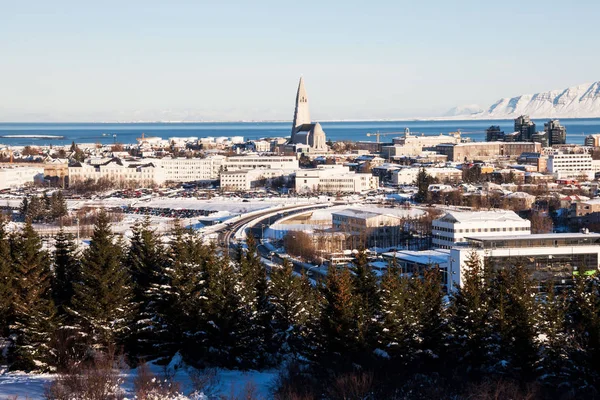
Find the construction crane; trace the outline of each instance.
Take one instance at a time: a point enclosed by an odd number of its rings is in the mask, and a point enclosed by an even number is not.
[[[398,133],[389,132],[387,133],[382,133],[378,131],[374,133],[369,132],[365,134],[367,135],[365,136],[372,137],[370,136],[375,136],[376,138],[376,142],[379,143],[380,143],[380,136],[383,136],[394,135]]]

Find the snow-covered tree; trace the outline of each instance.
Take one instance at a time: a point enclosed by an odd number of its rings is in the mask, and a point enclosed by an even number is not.
[[[20,235],[15,238],[13,245],[13,259],[15,271],[14,284],[15,294],[12,306],[14,311],[14,319],[10,328],[11,334],[15,337],[12,368],[27,370],[45,370],[51,367],[53,353],[52,342],[56,326],[56,312],[51,296],[51,281],[50,256],[42,247],[42,241],[28,220]]]
[[[12,312],[12,304],[14,297],[14,282],[15,270],[14,272],[11,253],[9,235],[6,229],[4,220],[0,220],[0,337],[6,337],[8,334],[8,327]]]
[[[124,344],[131,333],[131,323],[135,310],[133,300],[131,277],[123,264],[123,249],[116,239],[110,228],[109,217],[105,211],[100,211],[89,246],[85,249],[81,262],[81,281],[74,283],[74,294],[70,311],[75,320],[76,336],[89,346],[102,349],[111,344]]]

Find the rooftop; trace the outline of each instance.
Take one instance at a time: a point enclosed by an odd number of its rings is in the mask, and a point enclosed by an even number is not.
[[[490,221],[509,221],[507,220],[523,222],[525,220],[517,215],[514,211],[504,210],[496,210],[492,211],[449,211],[442,217],[437,219],[446,222],[465,223],[480,222],[484,223]]]

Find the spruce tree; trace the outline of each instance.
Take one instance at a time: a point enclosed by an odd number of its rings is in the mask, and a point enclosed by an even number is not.
[[[161,329],[163,322],[159,314],[158,305],[159,299],[155,298],[155,288],[165,282],[161,271],[162,265],[165,261],[164,250],[159,237],[152,229],[150,220],[147,216],[142,222],[136,222],[132,229],[133,233],[127,255],[127,265],[133,282],[133,299],[138,309],[133,326],[134,331],[132,335],[128,353],[132,356],[142,357],[146,359],[152,359],[155,355],[155,345],[161,345],[157,341],[156,331]]]
[[[9,330],[8,328],[11,320],[12,310],[12,306],[14,298],[14,286],[15,272],[13,269],[13,264],[9,240],[9,235],[6,229],[6,225],[4,221],[0,219],[0,337],[7,337]]]
[[[413,303],[415,298],[414,287],[409,278],[400,276],[400,271],[394,263],[386,271],[382,278],[381,285],[381,301],[380,326],[378,338],[378,347],[391,362],[389,364],[392,368],[399,369],[405,368],[412,363],[417,352],[418,339],[418,319],[416,307]]]
[[[81,262],[81,281],[74,283],[74,293],[71,312],[76,321],[76,336],[84,341],[87,346],[96,349],[103,349],[110,345],[119,344],[124,344],[131,332],[130,324],[135,310],[132,300],[132,285],[130,276],[123,264],[123,249],[116,240],[110,228],[109,218],[104,210],[99,213],[89,247],[85,249]]]
[[[14,283],[15,295],[13,303],[14,311],[14,319],[10,329],[11,333],[15,338],[12,368],[26,370],[47,370],[51,368],[53,361],[53,355],[52,340],[56,329],[55,309],[51,296],[51,279],[50,256],[42,247],[42,242],[39,236],[34,230],[29,220],[21,233],[14,240],[13,257],[15,272]]]
[[[239,333],[239,350],[243,357],[243,362],[248,366],[256,367],[263,366],[268,362],[268,347],[267,340],[271,337],[270,326],[270,306],[268,300],[266,270],[260,259],[254,237],[250,233],[246,241],[247,247],[246,251],[241,251],[238,255],[238,269],[240,277],[239,293],[241,305],[242,321],[244,325]]]
[[[79,260],[77,252],[77,245],[72,234],[66,232],[61,228],[55,239],[55,249],[53,253],[54,278],[53,281],[53,298],[60,314],[65,314],[65,308],[71,307],[71,301],[74,293],[73,284],[80,279],[80,269]]]
[[[353,292],[353,279],[350,271],[346,268],[342,269],[331,267],[328,271],[326,282],[323,288],[323,301],[320,324],[320,347],[317,354],[317,363],[326,368],[341,371],[352,369],[358,352],[360,348],[356,314],[356,299]]]
[[[459,366],[465,372],[477,375],[487,363],[488,341],[490,333],[489,328],[490,313],[486,282],[484,276],[482,261],[476,252],[471,252],[466,260],[463,275],[463,283],[461,287],[457,287],[451,299],[450,331],[452,336],[451,345],[451,351]]]
[[[315,308],[310,305],[311,301],[309,296],[314,294],[305,287],[305,279],[294,275],[292,264],[286,258],[281,268],[275,268],[271,271],[269,290],[269,299],[272,309],[273,342],[277,352],[281,355],[289,354],[296,355],[301,353],[305,344],[305,335],[307,331],[311,311]]]
[[[507,265],[495,274],[490,284],[491,291],[490,302],[494,311],[491,323],[494,334],[492,353],[496,362],[496,367],[499,372],[510,372],[520,379],[530,379],[534,371],[534,367],[538,361],[538,347],[535,341],[537,337],[535,315],[535,296],[533,290],[533,283],[522,266],[518,262],[517,265]]]
[[[353,279],[356,319],[358,334],[358,343],[362,350],[365,362],[369,361],[370,356],[375,345],[378,325],[376,321],[379,317],[380,309],[380,297],[379,286],[375,275],[369,266],[366,252],[362,249],[357,255],[352,269],[353,275]]]

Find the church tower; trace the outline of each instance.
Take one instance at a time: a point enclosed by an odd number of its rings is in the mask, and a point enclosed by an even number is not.
[[[311,124],[309,109],[308,100],[304,83],[303,77],[300,77],[297,93],[296,99],[294,116],[292,129],[291,136],[291,142],[295,144],[295,135],[301,126]]]

